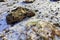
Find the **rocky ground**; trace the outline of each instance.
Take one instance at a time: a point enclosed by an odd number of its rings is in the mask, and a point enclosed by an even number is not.
[[[50,22],[55,24],[59,24],[60,25],[60,1],[56,2],[55,2],[48,0],[36,0],[32,3],[27,3],[29,4],[21,2],[24,0],[15,0],[11,1],[13,0],[8,0],[7,2],[7,0],[4,2],[0,2],[0,36],[4,34],[5,35],[4,38],[7,40],[26,40],[27,36],[26,35],[27,30],[26,32],[26,23],[27,23],[31,20],[37,20],[38,19],[43,20],[47,22]],[[30,9],[31,10],[35,11],[35,15],[36,14],[34,17],[27,19],[27,18],[22,21],[18,23],[13,26],[7,25],[6,21],[6,17],[11,11],[12,10],[18,7],[19,7],[19,6]],[[60,40],[60,37],[57,38],[57,36],[55,40]],[[5,33],[5,30],[9,30],[8,33]],[[60,26],[57,25],[58,27],[56,28],[59,28]],[[1,37],[0,40],[2,40]],[[5,37],[6,37],[7,38],[5,38]]]

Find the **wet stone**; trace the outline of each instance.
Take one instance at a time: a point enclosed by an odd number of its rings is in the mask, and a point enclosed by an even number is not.
[[[57,17],[58,13],[58,12],[56,12],[55,14]]]
[[[4,0],[0,0],[0,2],[4,2]]]
[[[55,17],[53,16],[50,18],[53,19]]]
[[[39,4],[40,3],[36,4],[39,5]]]
[[[60,25],[57,23],[52,24],[59,27],[60,27]]]
[[[41,12],[38,13],[41,14]]]
[[[28,17],[29,18],[35,16],[35,13],[32,11],[28,9],[20,7],[19,7],[14,10],[12,10],[12,12],[6,16],[6,20],[7,24],[9,24],[13,25],[19,22]]]
[[[52,12],[54,11],[52,10],[51,10]]]
[[[48,16],[45,17],[48,18]]]
[[[55,2],[60,1],[60,0],[49,0]]]
[[[38,10],[35,10],[35,12],[38,12]]]
[[[26,0],[22,2],[25,3],[32,3],[36,0],[29,1],[31,0]]]

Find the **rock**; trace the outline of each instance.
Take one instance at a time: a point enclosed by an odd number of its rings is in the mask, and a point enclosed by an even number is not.
[[[24,3],[32,3],[36,0],[26,0],[24,1],[22,2]]]
[[[58,27],[60,27],[60,25],[57,23],[52,24]]]
[[[43,37],[42,39],[44,39],[44,40],[49,40],[49,39],[52,39],[53,40],[55,36],[55,35],[57,36],[60,37],[60,30],[57,29],[55,25],[53,25],[53,23],[50,22],[47,22],[43,20],[37,20],[37,19],[34,19],[38,21],[34,21],[32,20],[32,21],[30,21],[26,24],[26,28],[28,31],[27,31],[27,34],[29,37],[32,37],[30,39],[32,39],[32,40],[34,39],[35,40],[37,39],[37,37]],[[36,36],[38,34],[38,36]],[[38,38],[39,40],[40,38]],[[34,38],[32,39],[32,38]],[[32,30],[32,31],[31,31]]]
[[[38,12],[38,10],[35,10],[35,12]]]
[[[4,2],[4,0],[0,0],[0,2]]]
[[[51,1],[55,1],[53,2],[59,1],[60,1],[60,0],[49,0]]]
[[[20,7],[19,7],[14,10],[12,10],[12,12],[6,16],[6,18],[7,24],[11,24],[12,25],[21,21],[25,18],[27,17],[31,17],[35,15],[35,13],[28,9]]]
[[[56,29],[55,31],[56,35],[60,37],[60,30]]]

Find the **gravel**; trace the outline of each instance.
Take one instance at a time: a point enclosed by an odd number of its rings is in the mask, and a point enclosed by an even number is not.
[[[6,40],[26,40],[26,31],[27,33],[26,28],[26,23],[31,20],[34,19],[34,20],[39,19],[44,20],[49,22],[56,23],[60,24],[60,1],[56,2],[53,2],[49,0],[35,0],[34,3],[28,3],[30,4],[22,3],[23,0],[18,0],[16,1],[12,0],[14,1],[10,0],[11,1],[7,0],[9,1],[3,2],[1,3],[0,1],[0,31],[3,35],[4,34],[8,36],[4,36],[8,39]],[[36,16],[28,19],[26,19],[18,23],[13,26],[7,25],[6,21],[6,17],[11,11],[12,10],[18,7],[19,6],[24,7],[30,9],[34,11],[36,11]],[[11,30],[7,33],[4,33],[4,29],[6,29]],[[60,39],[56,38],[56,40],[58,39],[59,40],[60,40]],[[15,3],[14,4],[14,2],[15,2]],[[38,11],[37,12],[37,10],[38,10]]]

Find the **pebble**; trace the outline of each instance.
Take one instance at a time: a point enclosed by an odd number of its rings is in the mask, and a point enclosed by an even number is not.
[[[60,1],[60,0],[49,0],[55,2]]]

